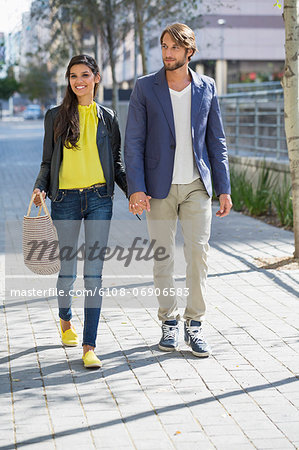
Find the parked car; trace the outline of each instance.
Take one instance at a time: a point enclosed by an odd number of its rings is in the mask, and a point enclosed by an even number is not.
[[[43,113],[41,109],[40,105],[35,104],[31,104],[27,106],[24,111],[23,116],[25,120],[33,120],[43,118]]]

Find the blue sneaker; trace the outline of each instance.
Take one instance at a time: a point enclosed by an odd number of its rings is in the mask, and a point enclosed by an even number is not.
[[[194,355],[200,357],[207,357],[211,354],[211,350],[203,335],[202,326],[201,321],[189,320],[185,320],[184,327],[184,335],[185,343],[190,346]]]
[[[169,320],[162,323],[162,336],[160,341],[158,345],[160,350],[165,351],[172,351],[177,350],[178,346],[178,341],[179,329],[177,320]]]

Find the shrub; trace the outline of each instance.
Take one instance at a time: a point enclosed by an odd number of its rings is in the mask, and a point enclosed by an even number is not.
[[[293,227],[293,209],[291,193],[291,185],[288,181],[285,174],[282,188],[276,188],[269,170],[264,165],[258,177],[257,187],[254,188],[251,180],[246,179],[247,174],[246,169],[238,173],[232,166],[230,170],[233,208],[236,211],[243,211],[248,213],[253,216],[260,216],[271,212],[277,216],[282,226]]]
[[[243,210],[245,205],[244,202],[244,191],[246,191],[247,183],[244,170],[242,173],[238,173],[232,168],[230,169],[231,187],[231,194],[233,205],[234,210],[237,211],[241,211]]]
[[[287,182],[286,175],[284,175],[284,179],[282,187],[277,189],[272,196],[272,201],[275,208],[276,213],[279,219],[282,226],[293,227],[293,209],[291,193],[291,183]]]
[[[255,190],[250,182],[248,187],[244,193],[245,194],[244,199],[245,206],[246,206],[250,215],[259,216],[265,214],[269,211],[271,203],[271,198],[272,178],[270,175],[270,171],[263,164],[262,170],[259,174],[257,187]]]
[[[272,179],[268,170],[264,166],[258,177],[258,184],[256,189],[254,189],[252,182],[246,179],[246,169],[239,173],[238,173],[231,167],[231,177],[232,199],[235,211],[240,211],[247,209],[250,215],[259,216],[268,212],[271,201],[271,191]]]

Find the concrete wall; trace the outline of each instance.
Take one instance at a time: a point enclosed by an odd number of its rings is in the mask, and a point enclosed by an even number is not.
[[[229,160],[230,167],[234,169],[237,173],[241,173],[246,171],[246,177],[248,180],[252,180],[254,185],[256,186],[258,181],[259,174],[261,173],[263,167],[269,168],[272,178],[274,185],[282,187],[284,182],[284,178],[286,175],[287,182],[291,184],[291,180],[289,166],[289,162],[280,162],[270,159],[265,160],[264,158],[258,157],[250,157],[230,155]]]

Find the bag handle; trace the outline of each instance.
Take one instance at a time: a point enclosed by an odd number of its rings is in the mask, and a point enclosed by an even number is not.
[[[37,217],[40,216],[42,208],[43,208],[47,216],[51,218],[50,214],[44,200],[41,191],[39,194],[41,202],[41,206],[39,207],[39,211]],[[33,193],[30,201],[27,213],[27,216],[30,216],[30,214],[33,202],[37,194],[38,193]]]

